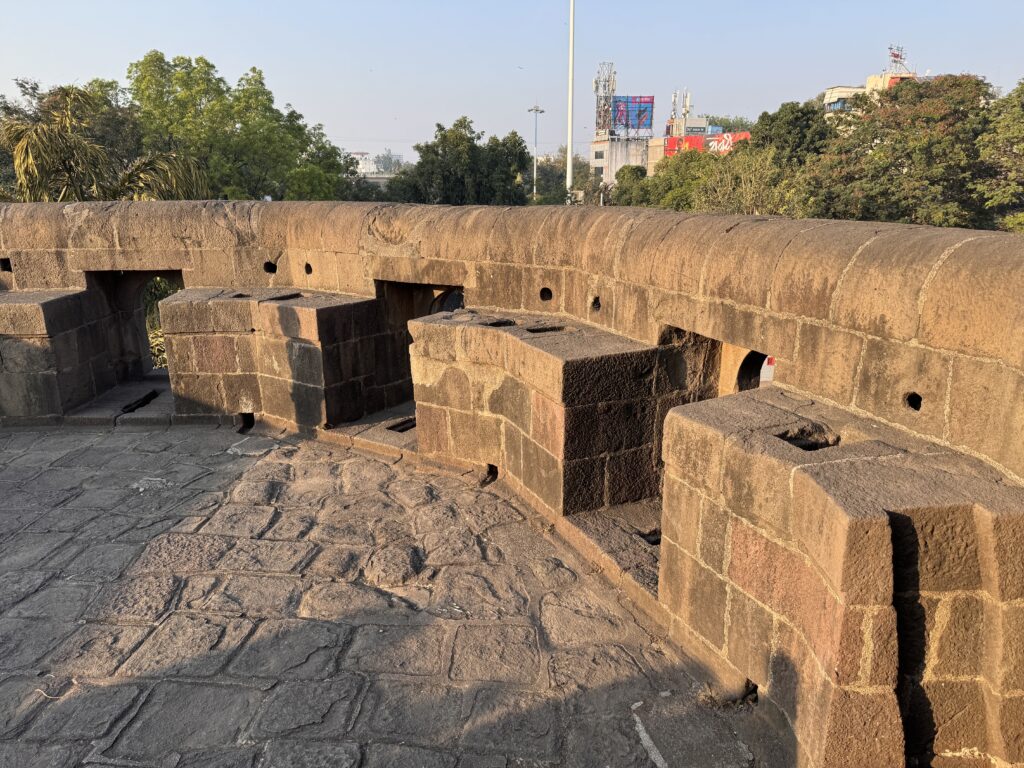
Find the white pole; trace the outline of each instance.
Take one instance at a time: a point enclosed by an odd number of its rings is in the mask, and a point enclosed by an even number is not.
[[[573,170],[573,102],[574,80],[574,18],[575,0],[570,0],[569,17],[569,57],[568,80],[568,113],[566,175],[567,203],[572,204]]]
[[[539,115],[545,111],[539,107],[536,103],[535,106],[527,111],[534,113],[535,117],[535,133],[533,167],[533,198],[535,203],[537,198],[537,181],[538,159],[538,121]]]

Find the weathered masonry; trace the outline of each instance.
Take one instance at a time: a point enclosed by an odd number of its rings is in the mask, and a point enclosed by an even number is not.
[[[0,205],[0,425],[57,424],[98,396],[150,368],[142,321],[141,287],[153,276],[171,276],[186,288],[160,305],[177,420],[259,419],[332,438],[412,399],[417,406],[404,443],[425,463],[485,468],[502,479],[607,571],[725,691],[758,688],[758,714],[791,744],[795,764],[813,766],[1024,764],[1024,237],[908,226],[681,214],[619,209],[459,208],[313,203],[111,203]]]

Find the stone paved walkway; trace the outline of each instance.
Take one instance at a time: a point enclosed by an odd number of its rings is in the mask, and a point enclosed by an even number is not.
[[[456,478],[418,473],[409,468],[315,442],[285,442],[208,428],[99,432],[68,428],[48,431],[0,431],[0,768],[104,764],[233,768],[383,766],[489,768],[493,766],[749,766],[753,760],[735,733],[737,716],[700,704],[698,687],[607,584],[509,502]]]

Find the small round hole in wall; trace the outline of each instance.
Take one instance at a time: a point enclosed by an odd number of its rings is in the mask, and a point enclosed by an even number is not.
[[[600,311],[601,305],[600,296],[594,296],[591,303],[591,309],[594,311]]]
[[[910,392],[904,395],[904,402],[906,406],[915,411],[920,411],[922,406],[923,400],[922,396],[915,392]]]
[[[308,263],[306,263],[304,269],[306,275],[311,275],[313,271],[312,265]]]
[[[271,261],[266,261],[263,266],[265,272],[269,274],[275,274],[277,270],[277,264]]]
[[[547,287],[542,287],[539,294],[541,300],[546,302],[551,301],[553,297],[553,293],[551,289]]]

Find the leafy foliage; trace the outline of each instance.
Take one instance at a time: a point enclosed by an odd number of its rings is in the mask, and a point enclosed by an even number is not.
[[[981,157],[980,144],[989,128],[990,118],[987,106],[994,96],[990,85],[981,79],[969,76],[943,76],[927,82],[906,81],[888,91],[855,97],[853,111],[839,115],[834,133],[820,155],[808,161],[804,181],[808,215],[836,218],[896,221],[944,226],[987,227],[993,219],[977,189],[978,182],[991,174]]]
[[[720,115],[705,114],[701,116],[708,119],[710,125],[722,127],[725,132],[750,131],[755,123],[748,118],[742,116]]]
[[[415,145],[419,158],[417,163],[400,171],[388,186],[389,196],[398,201],[458,205],[474,204],[493,205],[523,205],[527,199],[525,176],[533,161],[522,137],[514,131],[501,138],[493,136],[482,142],[484,134],[475,130],[470,118],[462,116],[448,128],[438,123],[433,141]]]
[[[175,57],[169,61],[160,51],[152,51],[129,67],[127,88],[112,80],[93,80],[83,87],[61,86],[45,92],[34,81],[15,81],[23,97],[19,103],[0,98],[0,195],[28,200],[153,199],[209,197],[236,199],[373,199],[377,189],[358,177],[355,160],[330,142],[320,125],[308,126],[301,115],[289,106],[279,110],[260,70],[252,68],[232,88],[206,58]]]
[[[554,156],[538,158],[537,167],[537,197],[536,204],[547,205],[560,205],[566,202],[566,160],[567,154],[566,145],[561,145]],[[600,181],[593,175],[588,160],[579,154],[574,154],[573,159],[574,189],[582,193],[586,204],[598,204],[604,189]],[[532,164],[528,170],[527,185],[530,189],[532,202]]]
[[[813,100],[804,103],[792,102],[783,103],[776,112],[763,112],[751,130],[751,142],[758,147],[770,147],[775,150],[777,160],[782,164],[802,165],[810,156],[822,153],[833,132],[825,118],[822,103]]]
[[[170,150],[181,149],[202,160],[207,167],[213,196],[231,199],[365,199],[374,195],[374,188],[357,177],[355,160],[330,142],[320,125],[307,126],[302,116],[288,104],[283,111],[277,108],[262,72],[253,67],[232,88],[207,58],[178,56],[168,60],[160,51],[151,51],[128,68],[128,89],[138,107],[143,145],[149,149]]]
[[[751,141],[740,144],[724,157],[686,151],[661,161],[650,178],[633,169],[622,169],[612,200],[617,204],[655,206],[674,209],[889,221],[1024,231],[1024,82],[1000,100],[985,80],[967,74],[919,81],[907,80],[892,89],[854,98],[851,111],[825,119],[820,99],[782,104],[777,111],[763,113],[753,127]]]
[[[21,91],[35,101],[22,108],[9,110],[0,120],[0,144],[12,159],[15,198],[24,201],[75,201],[117,199],[153,200],[205,197],[207,191],[205,175],[194,159],[176,152],[150,152],[127,161],[100,143],[91,127],[117,108],[102,90],[62,86],[43,95],[33,86]],[[110,130],[100,123],[100,131]]]
[[[990,112],[991,121],[989,132],[980,139],[980,158],[990,166],[991,175],[979,180],[977,188],[984,201],[985,208],[996,216],[1001,228],[1024,233],[1024,79],[1009,94],[994,103]]]

